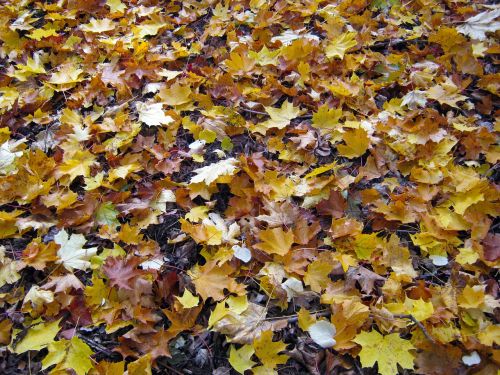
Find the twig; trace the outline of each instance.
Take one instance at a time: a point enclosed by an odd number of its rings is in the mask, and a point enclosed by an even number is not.
[[[286,319],[289,323],[293,323],[297,321],[298,321],[298,314],[293,314],[295,315],[282,316],[272,317],[264,319],[264,320],[268,321]],[[321,311],[311,312],[311,315],[315,315],[318,317],[328,316],[332,314],[330,310],[319,310]]]
[[[263,115],[269,116],[269,114],[265,112],[254,110],[239,106],[241,107],[238,108],[242,110],[245,112],[254,114]],[[306,119],[311,119],[312,117],[312,115],[311,114],[307,114],[305,115],[299,116],[294,119],[298,119],[301,120]]]
[[[246,112],[254,114],[263,115],[268,115],[268,113],[254,110],[243,107],[240,107],[238,108]]]
[[[373,50],[383,49],[389,46],[392,47],[397,47],[408,44],[408,43],[413,42],[419,42],[423,40],[420,38],[414,38],[416,39],[412,39],[392,40],[390,39],[385,41],[374,43],[373,45],[369,46],[365,46],[362,48]]]
[[[409,319],[414,323],[420,328],[427,339],[433,343],[435,343],[435,342],[434,338],[430,335],[423,324],[419,321],[411,314],[394,314],[395,319],[396,318]]]
[[[89,338],[86,337],[82,335],[78,335],[79,338],[86,343],[91,347],[98,351],[103,353],[109,357],[112,357],[114,353],[105,347],[98,343],[97,343]]]

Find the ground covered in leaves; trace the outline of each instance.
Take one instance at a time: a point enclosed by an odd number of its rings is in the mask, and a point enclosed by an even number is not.
[[[485,1],[389,0],[216,1],[96,0],[3,0],[0,7],[0,371],[4,374],[218,374],[496,374],[500,359],[498,262],[500,256],[498,228],[498,100],[499,7]]]

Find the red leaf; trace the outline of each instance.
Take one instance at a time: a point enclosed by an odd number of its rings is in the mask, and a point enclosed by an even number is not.
[[[132,285],[135,278],[144,274],[144,270],[137,269],[137,267],[141,262],[141,258],[129,258],[127,259],[119,257],[108,257],[102,268],[109,281],[111,286],[117,286],[118,288],[131,290],[133,289]]]
[[[317,211],[319,215],[328,216],[332,216],[332,218],[340,218],[344,216],[344,212],[347,207],[347,204],[341,193],[335,190],[331,190],[329,198],[320,202],[316,207]]]

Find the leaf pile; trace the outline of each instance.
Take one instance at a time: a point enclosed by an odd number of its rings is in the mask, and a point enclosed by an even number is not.
[[[0,340],[0,373],[12,373],[141,374],[162,373],[333,374],[362,372],[436,374],[462,373],[495,374],[500,361],[498,261],[500,257],[498,226],[498,115],[500,7],[487,2],[371,0],[234,1],[78,0],[55,1],[5,0],[0,6]]]

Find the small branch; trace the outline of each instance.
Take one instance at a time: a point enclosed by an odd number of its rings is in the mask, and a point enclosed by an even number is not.
[[[245,112],[254,114],[263,115],[267,115],[268,117],[268,113],[254,110],[243,107],[239,107],[239,109],[243,110]]]
[[[89,346],[93,348],[95,350],[104,353],[106,356],[111,357],[115,354],[113,352],[100,344],[82,335],[78,335],[79,338],[83,341]]]
[[[263,115],[269,116],[269,114],[265,112],[254,110],[243,107],[240,107],[238,108],[245,112],[254,114]],[[299,116],[294,119],[297,119],[302,120],[307,119],[311,119],[312,117],[312,115],[311,114],[307,114],[305,115]]]
[[[414,38],[416,39],[404,39],[388,40],[380,42],[374,43],[374,44],[370,46],[365,46],[361,48],[363,48],[372,50],[376,50],[383,49],[390,46],[391,47],[397,47],[402,46],[408,44],[412,42],[419,42],[423,40],[419,38]]]
[[[298,314],[293,314],[295,315],[271,317],[263,320],[269,321],[280,320],[286,320],[290,323],[293,323],[298,321]],[[311,312],[311,315],[316,315],[316,317],[322,317],[331,315],[331,311],[329,310],[322,310],[315,312]]]
[[[396,318],[409,319],[414,323],[420,328],[427,339],[433,343],[435,343],[435,342],[434,338],[430,335],[424,325],[419,321],[412,315],[410,314],[394,314],[395,319]]]

